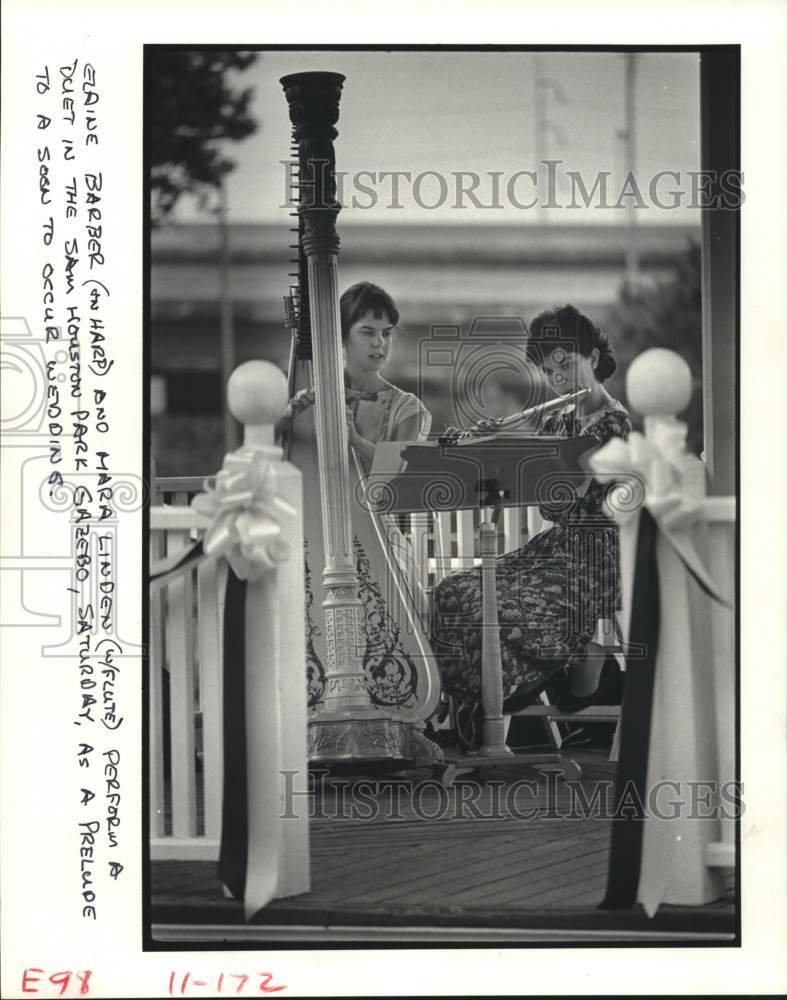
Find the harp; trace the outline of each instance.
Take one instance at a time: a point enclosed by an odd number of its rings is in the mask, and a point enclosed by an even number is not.
[[[306,667],[309,702],[308,750],[311,762],[385,759],[439,765],[443,753],[422,735],[424,721],[437,707],[441,682],[406,575],[395,553],[393,519],[378,515],[366,502],[358,466],[347,444],[337,269],[339,242],[335,229],[337,213],[334,146],[344,76],[332,73],[300,73],[281,79],[289,107],[292,129],[290,264],[283,318],[292,335],[288,378],[292,403],[282,439],[287,458],[300,469],[303,479],[306,575]],[[300,391],[311,389],[314,397],[304,397]]]

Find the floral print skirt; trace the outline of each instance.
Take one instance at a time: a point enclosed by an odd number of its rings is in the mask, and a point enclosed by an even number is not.
[[[600,618],[612,618],[619,604],[617,529],[607,518],[583,518],[575,523],[567,522],[535,536],[526,546],[497,559],[497,594],[505,710],[512,711],[530,702],[556,674],[583,658]],[[479,743],[482,713],[482,604],[480,567],[448,575],[433,591],[432,647],[439,666],[444,692],[453,698],[459,734],[469,719],[472,733],[464,742]]]

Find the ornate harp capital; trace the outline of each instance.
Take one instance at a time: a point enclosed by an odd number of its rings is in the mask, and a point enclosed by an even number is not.
[[[339,106],[344,78],[342,74],[326,72],[306,72],[286,76],[280,79],[289,107],[289,113],[293,128],[293,139],[298,142],[299,162],[299,193],[298,212],[303,221],[302,247],[307,256],[319,253],[339,254],[339,238],[336,232],[336,218],[341,208],[336,197],[335,157],[333,143],[338,134],[335,125],[339,117]]]

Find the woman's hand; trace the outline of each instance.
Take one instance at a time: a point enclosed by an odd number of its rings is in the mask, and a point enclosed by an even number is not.
[[[313,389],[302,389],[290,400],[284,412],[275,425],[274,430],[274,436],[276,440],[280,439],[290,428],[295,417],[300,413],[314,404],[315,395]]]
[[[349,405],[346,409],[346,422],[348,442],[350,446],[356,446],[360,437],[354,422],[354,416],[353,409]]]
[[[492,418],[481,418],[472,425],[471,432],[480,436],[484,436],[496,433],[499,428],[500,421]]]
[[[500,420],[490,418],[481,418],[473,424],[469,430],[463,430],[452,425],[448,425],[440,435],[439,440],[441,444],[452,443],[472,437],[481,437],[495,434],[499,429]]]

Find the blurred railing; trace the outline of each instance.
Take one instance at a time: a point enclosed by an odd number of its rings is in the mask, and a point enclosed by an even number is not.
[[[217,858],[221,824],[222,740],[222,703],[221,590],[218,584],[219,565],[208,559],[164,587],[154,589],[150,597],[149,754],[150,826],[153,857],[204,859]],[[167,481],[159,482],[159,496],[169,502],[152,507],[150,518],[150,565],[189,548],[199,537],[195,515],[187,504],[196,491],[193,479],[186,479],[171,487]]]

